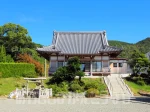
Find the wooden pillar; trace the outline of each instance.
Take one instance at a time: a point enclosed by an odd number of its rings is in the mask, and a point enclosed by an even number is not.
[[[65,64],[65,54],[64,56],[64,61],[63,66],[67,66]]]
[[[103,65],[102,62],[103,64],[102,59],[102,53],[101,55],[101,70],[103,73]]]
[[[46,76],[46,69],[47,71],[46,67],[47,68],[46,64],[47,66],[46,62],[46,58],[45,61],[45,78]]]
[[[90,62],[90,76],[94,76],[92,74],[92,63],[93,57],[91,55]]]
[[[57,68],[56,71],[58,68],[58,53],[57,56],[56,67]]]

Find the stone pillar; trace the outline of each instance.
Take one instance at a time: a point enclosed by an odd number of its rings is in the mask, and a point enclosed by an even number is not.
[[[26,93],[28,99],[28,79],[27,81],[26,88]]]

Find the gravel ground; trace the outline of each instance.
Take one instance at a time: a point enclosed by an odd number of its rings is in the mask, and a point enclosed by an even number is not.
[[[2,99],[0,101],[0,112],[150,112],[150,98],[136,97],[131,99],[111,98],[102,98],[104,99],[96,98],[83,98],[61,99],[36,99],[24,100]]]

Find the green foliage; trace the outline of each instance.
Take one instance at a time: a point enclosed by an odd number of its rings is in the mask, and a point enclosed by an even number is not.
[[[79,93],[84,91],[83,87],[78,84],[80,83],[74,82],[73,81],[70,85],[70,90],[73,92]]]
[[[77,72],[81,71],[80,70],[80,62],[79,58],[75,56],[75,57],[70,58],[67,63],[66,70],[67,68],[67,74],[71,77],[67,77],[69,78],[67,79],[71,81],[72,79],[73,81],[76,76]]]
[[[91,88],[93,88],[98,89],[100,85],[99,84],[99,83],[95,81],[92,81],[85,84],[85,90],[87,90]]]
[[[146,83],[142,80],[138,80],[137,83],[139,85],[144,86],[145,84]]]
[[[121,48],[123,48],[123,50],[119,56],[119,57],[130,58],[133,51],[135,50],[145,54],[150,51],[150,37],[147,38],[138,42],[134,44],[124,42],[118,41],[111,41],[113,40],[108,41],[110,46],[115,46]]]
[[[60,83],[64,81],[66,81],[70,82],[74,80],[76,76],[79,76],[79,80],[81,81],[81,77],[85,76],[83,75],[85,74],[81,71],[80,70],[80,62],[78,57],[72,57],[74,58],[70,58],[68,61],[67,66],[64,66],[57,69],[57,70],[53,75],[52,80],[51,78],[50,82],[59,84]]]
[[[5,53],[3,51],[3,54],[0,54],[0,62],[12,62],[16,61],[17,55],[21,53],[26,53],[31,55],[34,59],[38,61],[42,64],[44,64],[44,59],[38,56],[38,52],[37,54],[36,49],[38,47],[42,47],[42,45],[34,43],[29,35],[27,29],[26,29],[23,27],[17,24],[9,23],[8,23],[1,26],[0,27],[0,45],[3,45],[6,49]],[[4,61],[1,61],[2,57],[4,57],[3,60]],[[5,54],[7,54],[5,58],[4,55]]]
[[[42,64],[44,64],[45,60],[44,62],[44,58],[38,56],[38,54],[36,50],[35,49],[27,48],[22,48],[20,51],[21,54],[27,54],[31,56],[33,56],[31,57]]]
[[[13,57],[12,59],[11,55],[7,55],[6,57],[6,61],[7,63],[11,63],[14,62]]]
[[[42,76],[44,72],[44,68],[39,62],[35,60],[30,56],[27,54],[19,54],[17,57],[17,61],[20,62],[34,64],[35,66],[35,70],[38,75]]]
[[[63,95],[61,94],[64,94],[68,92],[68,83],[67,82],[63,82],[59,84],[53,84],[49,85],[49,88],[52,88],[53,96],[58,96],[56,97],[61,96]]]
[[[0,49],[0,62],[6,62],[6,51],[4,46],[1,46]]]
[[[65,66],[63,67],[58,68],[56,72],[54,73],[52,78],[50,80],[51,83],[57,83],[58,84],[68,79],[68,75],[69,77],[71,76],[67,74],[67,70]]]
[[[6,63],[14,62],[14,61],[10,55],[6,55],[6,50],[4,46],[2,45],[0,48],[0,62],[4,62],[2,63],[8,62]]]
[[[139,91],[150,92],[150,85],[144,84],[146,85],[142,86],[132,81],[129,81],[125,80],[125,81],[131,89],[134,94],[135,95],[139,95]]]
[[[142,69],[142,68],[147,67],[149,67],[150,63],[149,61],[144,54],[143,54],[138,51],[134,51],[131,56],[130,60],[128,61],[129,63],[131,68],[132,68],[133,72],[137,77],[138,73],[139,75],[140,73]]]
[[[86,97],[96,97],[94,96],[101,94],[98,92],[100,91],[94,88],[91,88],[87,90],[86,93]]]
[[[76,74],[76,76],[79,76],[79,80],[81,83],[81,77],[84,77],[85,75],[86,74],[82,71],[77,71]]]
[[[140,52],[144,53],[144,54],[150,51],[150,37],[147,37],[147,38],[136,43],[137,46]]]
[[[19,25],[11,23],[6,23],[8,24],[3,24],[5,25],[1,26],[1,29],[0,34],[2,38],[0,39],[5,40],[5,43],[2,44],[6,45],[11,49],[13,47],[17,46],[22,47],[26,47],[24,46],[28,47],[29,43],[30,45],[32,40],[28,33],[27,29],[26,29],[23,27]]]
[[[107,92],[106,88],[108,87],[103,83],[101,78],[99,79],[85,79],[82,81],[86,84],[85,85],[84,89],[87,90],[91,88],[95,88],[95,89],[99,90],[100,94],[106,94]]]
[[[5,77],[3,78],[12,77],[23,77],[21,76],[28,77],[35,77],[35,68],[33,64],[19,63],[0,63],[0,77]]]

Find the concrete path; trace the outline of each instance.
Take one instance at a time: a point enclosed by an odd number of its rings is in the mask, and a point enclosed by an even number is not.
[[[150,112],[150,98],[141,98],[123,99],[111,99],[89,98],[80,98],[78,99],[45,99],[40,100],[36,99],[28,100],[0,100],[0,112]]]
[[[124,82],[121,77],[117,76],[109,76],[107,77],[110,82],[110,85],[112,89],[110,91],[112,92],[112,96],[115,97],[131,97],[132,95],[132,94],[130,90],[126,84]]]

